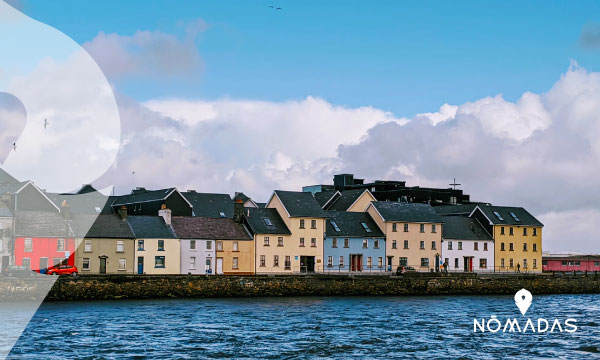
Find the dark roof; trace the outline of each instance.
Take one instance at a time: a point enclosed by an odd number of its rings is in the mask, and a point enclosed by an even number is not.
[[[325,208],[326,210],[345,211],[365,192],[369,190],[366,189],[354,189],[350,190],[346,190],[340,191],[341,195]]]
[[[174,238],[176,237],[171,228],[171,227],[166,224],[162,216],[128,216],[127,220],[136,238]]]
[[[220,212],[223,212],[227,218],[233,218],[233,210],[234,206],[230,195],[226,194],[204,193],[199,193],[192,191],[188,191],[181,194],[192,204],[194,216],[202,217],[221,218]]]
[[[537,226],[542,226],[544,225],[522,207],[489,206],[483,205],[477,206],[494,225]],[[512,216],[511,213],[517,217],[519,221]],[[501,219],[494,213],[498,213],[502,219]]]
[[[229,218],[186,217],[180,216],[176,216],[172,218],[172,226],[175,232],[177,238],[184,239],[204,239],[227,240],[251,240],[250,236],[243,226]]]
[[[314,194],[314,197],[318,202],[321,207],[322,207],[338,192],[335,190],[327,190],[329,191],[324,191],[318,192]]]
[[[318,202],[310,192],[299,192],[275,190],[275,193],[278,197],[290,216],[291,217],[326,217],[325,213],[321,208]]]
[[[64,200],[71,207],[71,213],[90,214],[90,215],[99,214],[112,214],[113,212],[111,205],[113,199],[98,192],[88,192],[90,193],[74,194],[66,194],[46,193],[53,203],[60,208]]]
[[[375,222],[368,213],[364,212],[327,211],[326,212],[327,216],[326,225],[326,236],[333,237],[340,236],[349,237],[384,237],[384,235]],[[367,232],[361,223],[365,223],[372,232]],[[334,221],[340,231],[336,231],[335,227],[333,226],[332,221]]]
[[[77,214],[73,216],[73,227],[78,237],[97,238],[118,238],[133,239],[135,236],[128,222],[129,221],[123,221],[119,215],[89,215]]]
[[[19,182],[19,181],[7,172],[4,170],[0,168],[0,184],[2,183],[13,182],[11,183]]]
[[[71,224],[68,224],[61,214],[54,212],[28,211],[17,211],[15,214],[15,236],[30,237],[70,237],[74,236]]]
[[[285,223],[281,218],[276,209],[270,208],[245,208],[245,220],[253,234],[271,234],[290,235],[291,233]],[[268,219],[272,225],[267,225],[264,219]]]
[[[446,239],[471,240],[492,240],[491,236],[476,219],[462,216],[448,216],[444,218],[443,233],[443,238]]]
[[[440,215],[464,215],[468,216],[475,208],[479,204],[461,204],[459,205],[446,205],[434,206],[434,210]]]
[[[115,200],[112,204],[113,207],[118,206],[137,203],[159,201],[164,201],[167,197],[175,188],[167,188],[169,189],[153,190],[134,190],[131,194],[125,195],[117,196]]]
[[[385,201],[377,201],[371,203],[381,215],[385,221],[415,222],[428,223],[441,223],[445,221],[436,213],[432,206],[428,204],[412,203],[389,202]]]
[[[25,181],[26,182],[7,182],[0,184],[0,194],[4,194],[6,193],[13,194],[15,193],[25,186],[25,185],[29,183]]]
[[[88,193],[97,192],[97,190],[90,184],[85,184],[75,193],[78,194],[84,194]]]
[[[234,197],[233,199],[234,203],[236,200],[243,200],[241,201],[245,202],[252,199],[246,195],[242,192],[236,192]]]
[[[266,204],[268,203],[261,203],[263,202],[259,203],[257,201],[256,205],[257,203],[258,208],[266,208]]]

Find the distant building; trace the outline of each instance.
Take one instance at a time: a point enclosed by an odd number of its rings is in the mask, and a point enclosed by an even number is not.
[[[193,210],[192,215],[199,217],[222,218],[232,218],[234,208],[232,199],[229,194],[207,193],[201,193],[193,190],[182,192],[182,194],[192,205]]]
[[[442,249],[442,257],[450,272],[494,272],[494,242],[492,237],[475,218],[471,218],[462,216],[443,216]]]
[[[542,255],[542,267],[543,271],[554,272],[583,271],[600,271],[600,255],[570,254],[545,254]]]
[[[148,190],[139,186],[127,195],[116,196],[111,204],[114,213],[118,213],[119,208],[126,206],[129,215],[146,215],[155,216],[161,208],[163,204],[173,211],[173,216],[192,216],[193,212],[193,206],[176,188],[172,188],[156,190]]]
[[[13,229],[14,219],[13,214],[0,199],[0,273],[2,273],[3,269],[10,265],[12,265],[13,261],[13,246],[14,248]]]
[[[180,274],[187,274],[211,275],[215,273],[216,258],[215,251],[217,239],[228,237],[227,233],[215,226],[210,226],[210,224],[214,224],[218,226],[218,222],[210,220],[204,217],[172,217],[172,224],[176,237],[180,239]],[[220,271],[222,271],[222,262]]]

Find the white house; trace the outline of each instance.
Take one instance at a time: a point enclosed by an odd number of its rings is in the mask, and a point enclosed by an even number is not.
[[[494,272],[494,242],[492,237],[479,223],[475,218],[459,216],[443,216],[444,221],[442,241],[442,258],[445,264],[447,264],[449,272]]]
[[[173,217],[171,224],[176,235],[180,240],[180,262],[181,274],[215,274],[216,258],[215,253],[216,244],[215,240],[207,239],[206,233],[205,218],[197,217]]]

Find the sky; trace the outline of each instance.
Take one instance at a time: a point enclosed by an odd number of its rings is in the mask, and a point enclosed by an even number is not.
[[[120,146],[114,162],[93,184],[100,188],[114,185],[120,194],[136,186],[157,188],[173,186],[207,192],[244,192],[259,201],[265,201],[273,189],[299,190],[303,184],[330,183],[335,172],[350,172],[361,178],[406,180],[408,185],[445,187],[456,177],[473,200],[525,207],[544,223],[544,250],[600,252],[594,225],[600,221],[600,194],[597,183],[600,173],[600,41],[600,2],[424,1],[240,1],[188,1],[104,2],[14,0],[9,2],[29,16],[64,33],[87,51],[100,67],[114,91],[121,121]]]

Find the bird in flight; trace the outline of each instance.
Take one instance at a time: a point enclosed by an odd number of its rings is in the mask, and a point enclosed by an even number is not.
[[[135,171],[132,171],[132,175],[135,175]]]
[[[44,129],[46,130],[49,124],[48,120],[46,119],[48,118],[44,119]]]
[[[13,150],[16,151],[17,147],[16,143],[17,142],[13,143]]]
[[[278,7],[274,10],[284,10],[280,7]]]

